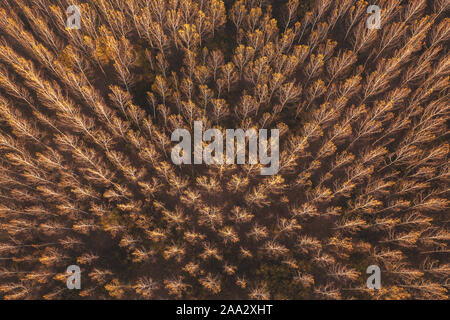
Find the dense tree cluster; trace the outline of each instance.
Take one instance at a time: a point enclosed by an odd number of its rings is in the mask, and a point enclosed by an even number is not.
[[[0,2],[0,299],[132,298],[329,299],[448,299],[449,277],[449,144],[448,140],[450,56],[447,49],[450,35],[449,0],[371,0],[318,0],[310,2],[270,0],[5,0]],[[205,128],[280,129],[280,172],[271,176],[260,176],[260,164],[228,165],[174,165],[171,160],[171,133],[179,127],[192,131],[194,121],[202,121]],[[382,271],[382,289],[373,291],[366,287],[366,267],[377,264]],[[68,290],[66,267],[76,264],[82,271],[82,290]],[[371,3],[381,7],[381,30],[366,28],[367,8]],[[81,10],[81,29],[66,28],[66,8],[75,3]]]

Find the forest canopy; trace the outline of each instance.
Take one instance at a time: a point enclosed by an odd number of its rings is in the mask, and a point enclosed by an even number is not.
[[[450,0],[314,0],[4,0],[0,2],[0,299],[448,299],[450,269],[449,256],[449,94],[450,58],[447,47],[450,35]],[[178,128],[192,133],[198,120],[205,128],[228,129],[279,129],[279,171],[273,175],[260,175],[261,163],[227,164],[173,164],[171,133]],[[381,289],[368,289],[366,269],[373,264],[381,269]],[[81,269],[81,288],[69,290],[67,268],[73,264]],[[366,21],[374,16],[367,10],[370,5],[379,6],[379,28],[372,28]],[[67,24],[79,14],[79,29]]]

